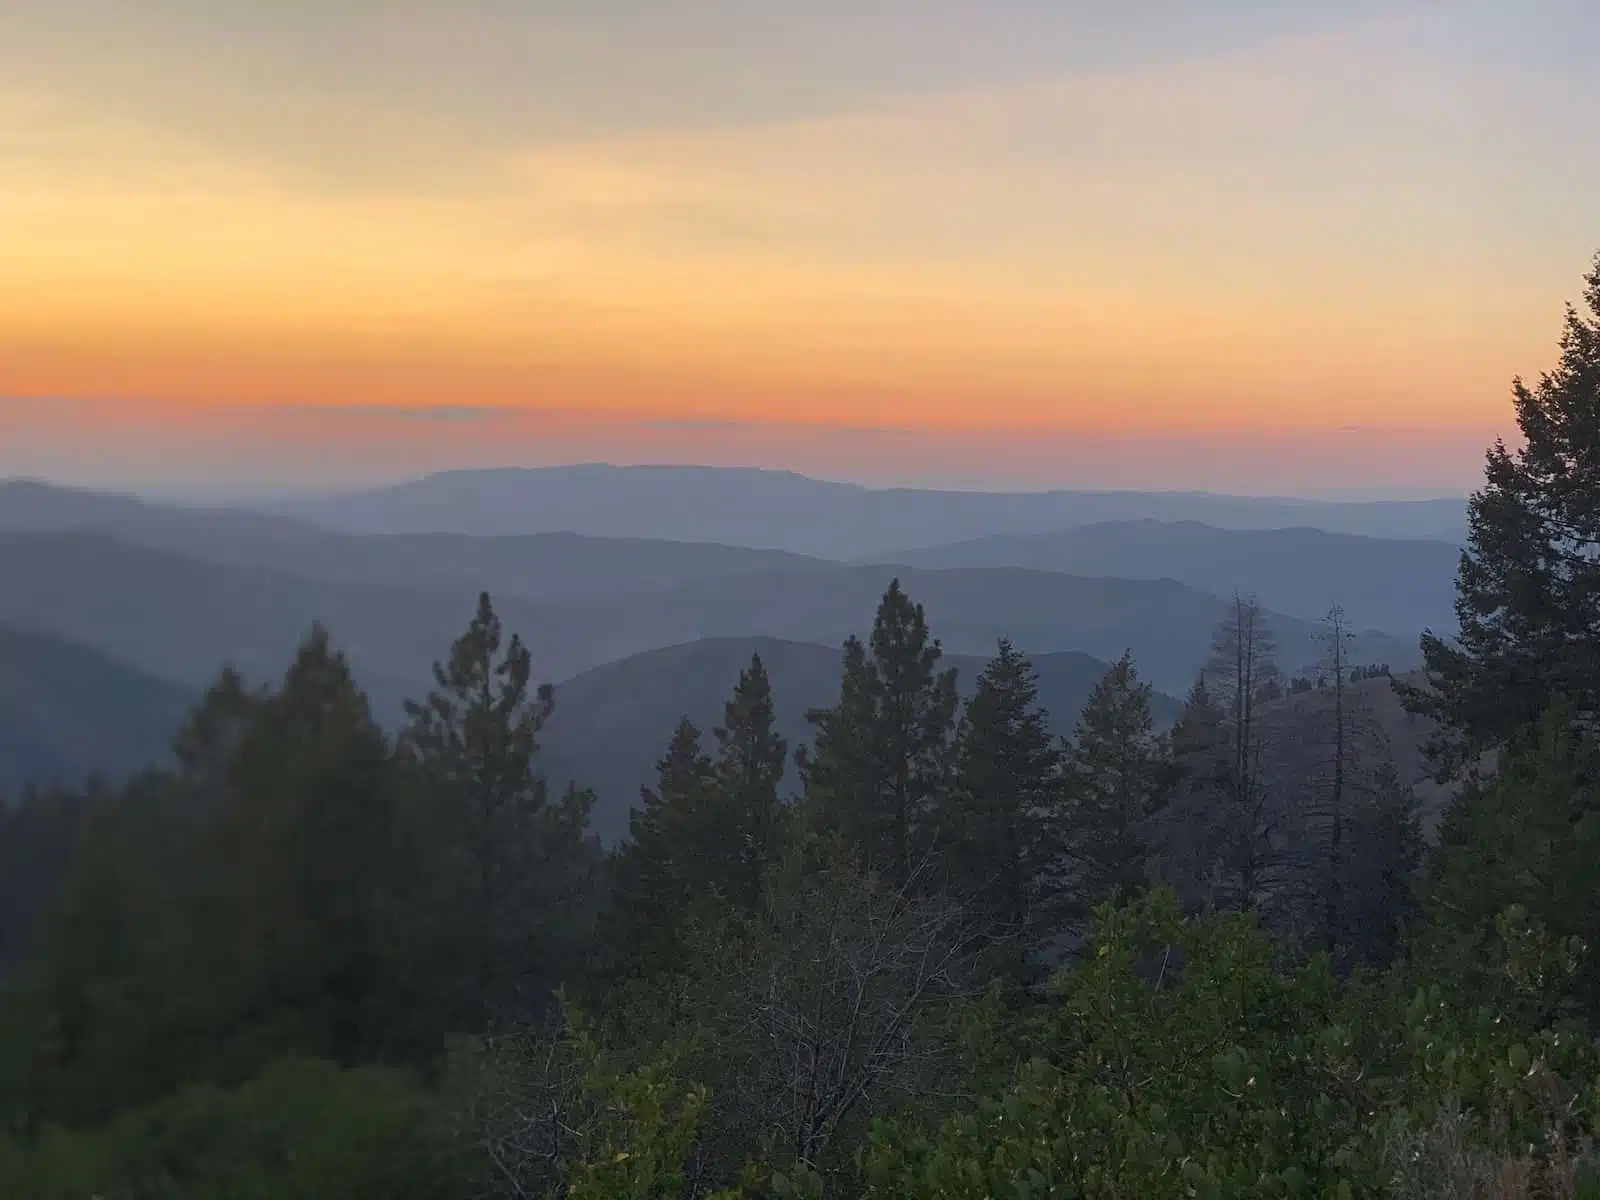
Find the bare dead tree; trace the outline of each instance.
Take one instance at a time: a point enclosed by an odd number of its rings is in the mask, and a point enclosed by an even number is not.
[[[1325,648],[1319,671],[1332,691],[1331,752],[1328,797],[1328,879],[1324,918],[1326,936],[1333,948],[1345,908],[1343,891],[1345,882],[1344,840],[1347,780],[1351,755],[1348,701],[1348,649],[1353,637],[1341,607],[1336,604],[1330,608],[1319,636]]]
[[[817,1166],[843,1124],[892,1096],[931,1098],[947,1094],[956,1047],[953,1032],[938,1022],[954,1002],[979,995],[984,985],[976,961],[989,940],[983,920],[963,901],[928,890],[932,867],[925,862],[897,885],[843,866],[815,872],[779,887],[769,902],[761,940],[728,996],[736,1034],[723,1048],[737,1044],[743,1052],[728,1099],[761,1125],[764,1135],[800,1162]]]
[[[531,1200],[551,1194],[592,1119],[593,1101],[586,1095],[583,1066],[559,1021],[552,1021],[541,1028],[463,1042],[451,1059],[449,1104],[443,1106],[452,1119],[454,1140],[482,1166],[482,1175],[472,1182],[472,1200]]]
[[[1330,953],[1348,958],[1355,942],[1371,941],[1375,931],[1357,928],[1385,906],[1382,896],[1403,890],[1403,882],[1389,877],[1395,872],[1406,873],[1408,858],[1415,855],[1414,800],[1398,776],[1392,745],[1375,708],[1372,689],[1362,683],[1360,670],[1352,666],[1350,648],[1354,638],[1341,607],[1332,606],[1318,635],[1324,651],[1315,669],[1316,688],[1288,708],[1283,721],[1304,756],[1298,764],[1284,764],[1284,776],[1300,797],[1300,830],[1306,888],[1315,902],[1321,942]]]
[[[1266,773],[1267,729],[1261,717],[1261,706],[1282,692],[1274,641],[1263,610],[1256,600],[1235,595],[1216,631],[1203,679],[1220,711],[1224,736],[1214,746],[1227,756],[1214,775],[1221,787],[1219,810],[1211,815],[1224,884],[1239,907],[1257,908],[1281,867],[1282,808]]]
[[[982,995],[988,980],[980,961],[996,940],[986,915],[967,901],[933,890],[936,864],[930,859],[916,865],[907,879],[892,881],[845,864],[777,873],[757,914],[737,914],[688,930],[682,993],[637,998],[673,1010],[669,1015],[624,1008],[616,1050],[622,1067],[657,1058],[675,1037],[666,1025],[692,1027],[677,1061],[684,1082],[705,1085],[708,1105],[685,1166],[687,1195],[698,1195],[732,1183],[755,1146],[823,1171],[833,1145],[851,1141],[862,1121],[904,1099],[934,1105],[957,1098],[962,1039],[955,1005]],[[573,1158],[596,1119],[596,1099],[586,1091],[582,1059],[563,1030],[555,1029],[482,1041],[462,1059],[455,1104],[461,1139],[488,1167],[474,1194],[485,1199],[543,1196]]]

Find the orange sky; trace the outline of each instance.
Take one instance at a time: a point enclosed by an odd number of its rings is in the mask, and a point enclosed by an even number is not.
[[[295,476],[296,438],[335,439],[328,469],[367,476],[474,461],[544,461],[558,443],[606,457],[710,457],[686,431],[726,422],[756,431],[744,453],[781,460],[787,443],[818,473],[936,473],[969,433],[997,477],[1049,474],[1027,443],[1128,446],[1130,481],[1152,434],[1316,440],[1355,425],[1413,447],[1505,427],[1509,377],[1549,365],[1561,311],[1600,240],[1593,212],[1600,162],[1571,148],[1600,118],[1600,20],[1580,3],[1349,5],[1351,16],[1260,19],[1254,5],[1218,6],[1216,23],[1163,39],[1104,13],[1067,23],[1023,2],[773,6],[765,23],[733,20],[756,10],[697,0],[672,24],[629,0],[583,5],[379,4],[257,6],[156,0],[135,20],[114,0],[64,0],[18,18],[0,57],[0,398],[91,398],[95,410],[0,400],[0,472],[119,471],[118,449],[141,445],[139,471],[207,477],[205,454],[248,445],[264,408],[281,407],[254,474]],[[545,412],[545,423],[460,421],[450,438],[391,409],[451,407]],[[1230,469],[1243,489],[1267,482],[1246,456]],[[330,423],[339,406],[367,406],[374,419]],[[866,435],[876,427],[906,432],[900,452]],[[1470,482],[1478,453],[1439,471]],[[1330,448],[1323,473],[1361,471]]]

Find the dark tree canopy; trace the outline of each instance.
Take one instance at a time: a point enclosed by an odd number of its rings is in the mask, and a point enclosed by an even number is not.
[[[899,880],[908,879],[925,848],[928,815],[948,777],[952,733],[958,704],[954,670],[939,671],[942,648],[931,635],[922,606],[911,601],[896,580],[891,583],[878,608],[868,650],[854,637],[846,644],[840,702],[833,708],[807,714],[816,731],[814,752],[802,760],[808,800],[820,825],[841,835],[872,866]]]
[[[1068,910],[1081,925],[1094,908],[1114,895],[1133,896],[1148,883],[1150,822],[1167,800],[1173,781],[1168,750],[1156,733],[1150,706],[1152,686],[1140,680],[1130,654],[1125,654],[1095,686],[1080,717],[1067,760],[1067,851],[1072,877]]]
[[[764,875],[781,854],[783,815],[779,794],[788,752],[786,740],[777,733],[770,678],[758,653],[743,671],[724,709],[723,723],[712,730],[717,745],[715,823],[720,826],[721,857],[729,866],[723,888],[729,897],[746,907],[753,907],[759,896]]]
[[[1519,377],[1513,384],[1516,417],[1524,445],[1513,449],[1500,440],[1487,454],[1485,486],[1470,499],[1468,541],[1460,560],[1456,608],[1459,629],[1455,638],[1429,631],[1422,644],[1427,670],[1426,686],[1405,692],[1411,707],[1441,722],[1443,734],[1436,747],[1441,769],[1449,775],[1475,764],[1482,752],[1505,744],[1514,732],[1538,721],[1557,695],[1566,697],[1574,721],[1591,730],[1600,716],[1600,432],[1600,258],[1586,279],[1585,307],[1568,306],[1557,365],[1530,387]]]
[[[954,885],[1028,945],[1038,944],[1047,931],[1041,927],[1043,882],[1059,868],[1061,779],[1059,755],[1038,698],[1037,676],[1028,660],[1007,641],[1001,641],[997,654],[979,675],[956,738],[954,777],[937,811],[935,845]]]
[[[398,747],[419,785],[429,850],[439,864],[416,920],[436,931],[441,955],[471,960],[471,984],[446,1003],[464,1008],[476,1028],[518,1019],[539,1001],[578,952],[579,928],[593,855],[585,831],[592,795],[574,791],[553,799],[537,766],[540,733],[554,709],[554,691],[547,683],[533,689],[531,656],[517,634],[507,641],[488,594],[482,594],[470,625],[451,647],[449,658],[434,667],[435,687],[423,703],[407,703],[410,720]]]

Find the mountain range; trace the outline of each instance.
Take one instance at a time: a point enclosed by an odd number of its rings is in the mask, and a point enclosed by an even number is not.
[[[563,467],[445,472],[395,486],[284,503],[282,511],[326,526],[361,533],[445,532],[496,535],[565,531],[597,535],[717,542],[828,557],[858,559],[994,534],[1046,533],[1099,521],[1192,520],[1227,528],[1254,529],[1309,526],[1333,532],[1455,540],[1464,535],[1465,503],[1460,499],[1336,502],[1226,496],[1207,493],[1108,491],[987,492],[897,488],[880,489],[813,479],[783,471],[673,466],[622,467],[594,464]]]
[[[1268,608],[1314,620],[1337,602],[1355,626],[1400,632],[1454,629],[1454,578],[1461,551],[1459,545],[1441,540],[1386,538],[1300,527],[1259,530],[1224,529],[1194,521],[1168,522],[1143,520],[1099,523],[1047,534],[997,535],[896,554],[893,561],[924,568],[1015,568],[1134,579],[1168,578],[1220,595],[1253,593]]]
[[[712,637],[775,637],[833,645],[869,628],[877,601],[893,577],[926,607],[933,630],[951,652],[985,656],[1003,635],[1031,654],[1075,650],[1109,661],[1130,650],[1147,676],[1161,689],[1181,693],[1201,665],[1226,602],[1212,594],[1171,581],[1090,578],[1010,568],[929,571],[878,566],[838,567],[827,571],[754,573],[712,578],[604,597],[550,602],[502,593],[494,599],[508,629],[521,633],[542,676],[558,680],[640,652]],[[257,679],[275,675],[314,621],[326,625],[349,654],[383,712],[396,712],[399,700],[426,685],[430,663],[442,655],[470,617],[478,583],[467,577],[447,586],[405,588],[322,579],[140,547],[98,533],[0,534],[0,553],[9,581],[0,592],[0,620],[93,645],[143,670],[194,686],[206,682],[225,661]],[[1315,624],[1271,614],[1283,665],[1296,671],[1318,658]],[[1356,661],[1407,664],[1416,656],[1413,642],[1379,632],[1362,632],[1351,647]]]
[[[479,590],[490,590],[505,625],[531,647],[537,677],[558,682],[558,709],[546,739],[551,777],[600,787],[597,829],[614,838],[680,715],[710,727],[752,649],[768,659],[786,737],[805,738],[804,709],[832,701],[844,638],[868,631],[879,596],[895,577],[920,604],[967,687],[1003,636],[1033,656],[1059,732],[1066,732],[1104,665],[1128,650],[1158,691],[1177,696],[1191,684],[1234,589],[1263,600],[1285,670],[1299,672],[1321,655],[1316,620],[1338,601],[1357,630],[1353,661],[1412,667],[1421,628],[1448,628],[1457,545],[1447,538],[1375,536],[1373,529],[1417,533],[1461,519],[1458,501],[1350,505],[1159,493],[975,493],[878,491],[771,472],[582,468],[437,476],[401,488],[301,501],[272,510],[187,507],[25,481],[0,482],[0,624],[16,632],[0,642],[0,680],[17,701],[0,715],[1,792],[27,776],[62,775],[76,745],[83,770],[121,771],[160,757],[187,701],[228,662],[258,682],[276,678],[314,621],[328,627],[391,727],[468,621]],[[104,695],[67,689],[66,680],[101,678]]]

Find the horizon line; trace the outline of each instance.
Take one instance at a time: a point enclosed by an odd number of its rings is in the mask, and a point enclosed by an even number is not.
[[[1473,489],[1458,492],[1423,489],[1341,487],[1318,489],[1299,494],[1231,492],[1201,488],[1036,486],[1032,485],[1003,486],[992,481],[934,483],[880,482],[824,476],[782,467],[671,462],[616,462],[601,460],[582,460],[569,463],[446,468],[374,481],[327,486],[289,482],[233,488],[213,485],[100,485],[70,482],[41,475],[15,474],[0,476],[0,486],[31,485],[72,492],[210,507],[259,501],[314,500],[381,492],[453,476],[530,475],[581,471],[672,472],[785,477],[814,484],[880,493],[913,492],[1024,497],[1069,494],[1086,495],[1153,495],[1238,500],[1258,504],[1312,504],[1336,506],[1393,503],[1467,502]]]

